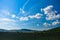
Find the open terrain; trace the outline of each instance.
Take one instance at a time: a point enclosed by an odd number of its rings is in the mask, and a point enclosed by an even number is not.
[[[60,27],[52,29],[51,30],[43,31],[30,32],[0,32],[0,40],[60,40]]]

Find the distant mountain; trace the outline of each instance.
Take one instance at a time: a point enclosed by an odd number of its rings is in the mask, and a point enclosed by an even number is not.
[[[13,30],[8,30],[0,29],[0,32],[32,32],[36,30],[25,29]]]
[[[25,29],[22,29],[18,30],[9,30],[9,32],[35,32],[36,30]]]
[[[55,28],[50,30],[41,31],[38,31],[27,29],[13,30],[7,30],[9,31],[1,29],[0,31],[2,31],[0,34],[0,39],[3,40],[60,40],[60,27]],[[4,31],[5,31],[5,32],[4,33]],[[6,31],[7,31],[7,32],[6,33]]]
[[[28,29],[24,29],[14,30],[8,30],[0,29],[0,32],[60,32],[60,27],[58,27],[48,30],[40,31]]]
[[[9,30],[0,29],[0,32],[7,32]]]

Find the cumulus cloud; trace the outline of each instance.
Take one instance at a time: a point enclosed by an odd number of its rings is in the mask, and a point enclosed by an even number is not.
[[[60,24],[60,23],[57,19],[56,21],[52,22],[52,25],[55,25]]]
[[[43,14],[37,13],[36,15],[32,15],[31,17],[31,15],[27,17],[32,18],[40,19],[42,15]]]
[[[45,26],[54,26],[58,24],[60,24],[60,23],[57,19],[56,21],[51,22],[51,24],[46,22],[42,24]]]
[[[50,26],[52,25],[46,22],[42,24],[45,26]]]
[[[53,5],[50,5],[46,7],[40,10],[45,12],[43,13],[46,14],[46,20],[54,20],[60,18],[60,14],[55,14],[58,12],[55,10],[53,10]]]
[[[51,10],[52,12],[53,5],[50,5],[41,10],[45,11],[44,12],[44,14],[49,14],[50,12]]]
[[[35,19],[40,19],[42,16],[42,14],[38,13],[35,15],[30,15],[23,17],[17,18],[21,21],[28,21],[30,17],[31,20],[32,19],[37,18]]]
[[[48,20],[54,20],[60,18],[60,14],[56,15],[51,15],[45,18]]]
[[[20,17],[20,21],[28,21],[29,20],[28,17]]]
[[[40,19],[43,15],[39,13],[34,14],[36,15],[30,15],[23,17],[24,16],[20,17],[19,17],[13,14],[9,15],[12,17],[10,18],[15,18],[20,20],[21,21],[28,21],[30,19],[35,19],[33,18],[38,19]]]

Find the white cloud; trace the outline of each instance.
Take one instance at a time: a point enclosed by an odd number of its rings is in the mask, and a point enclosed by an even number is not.
[[[45,26],[50,26],[52,25],[46,22],[42,24]]]
[[[48,6],[43,9],[42,9],[45,13],[46,14],[50,13],[51,10],[52,12],[53,5],[50,5]]]
[[[51,24],[46,22],[42,24],[45,26],[54,26],[58,24],[60,24],[60,23],[57,19],[56,21],[51,22]]]
[[[58,12],[55,10],[53,10],[53,5],[50,5],[48,6],[43,9],[40,9],[44,11],[44,14],[46,14],[46,20],[54,20],[60,18],[60,14],[55,14]]]
[[[10,12],[6,10],[1,9],[0,12],[0,17],[8,17],[10,14]]]
[[[15,18],[17,16],[15,15],[11,15],[12,18]]]
[[[5,15],[9,15],[10,14],[9,11],[5,10],[0,10],[1,13]]]
[[[29,1],[30,0],[27,0],[23,5],[21,9],[20,7],[20,13],[23,13],[21,14],[26,13],[24,10],[25,7]]]
[[[60,14],[56,15],[51,15],[46,17],[47,20],[54,20],[60,18]]]
[[[21,21],[28,21],[30,19],[28,18],[33,19],[33,18],[40,19],[42,15],[43,14],[37,13],[36,15],[32,15],[31,17],[31,15],[24,17],[17,18]]]
[[[20,17],[20,21],[28,21],[29,20],[28,17]]]
[[[11,19],[5,18],[0,18],[0,21],[7,21],[14,22],[16,21]]]
[[[30,0],[28,0],[24,3],[23,8],[24,9],[27,4],[29,1]]]
[[[13,14],[12,13],[11,18],[19,19],[19,17]]]
[[[52,25],[55,25],[60,24],[60,23],[57,19],[56,21],[52,22]]]
[[[31,15],[27,17],[32,18],[40,19],[42,15],[43,14],[37,13],[36,15],[32,15],[31,17]]]
[[[0,29],[12,30],[16,29],[20,29],[18,26],[18,25],[15,20],[7,18],[0,18]]]

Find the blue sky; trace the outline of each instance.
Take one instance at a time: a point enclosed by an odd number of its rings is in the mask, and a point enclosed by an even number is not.
[[[60,6],[60,0],[48,0],[50,1],[46,0],[0,0],[0,29],[12,30],[19,29],[26,29],[39,30],[46,30],[60,26],[60,9],[59,4]]]

